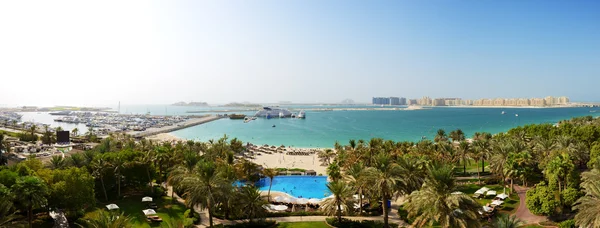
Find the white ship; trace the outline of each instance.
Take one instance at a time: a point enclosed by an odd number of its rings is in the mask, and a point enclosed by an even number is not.
[[[297,118],[301,118],[302,119],[306,118],[305,113],[303,110],[299,112],[297,116]]]

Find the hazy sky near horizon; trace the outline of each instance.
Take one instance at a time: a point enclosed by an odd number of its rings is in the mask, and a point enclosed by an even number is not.
[[[521,97],[568,96],[577,101],[600,101],[597,87],[600,83],[600,1],[441,1],[323,1],[317,0],[287,1],[0,1],[0,105],[113,105],[120,101],[124,104],[165,104],[180,101],[205,101],[210,103],[291,101],[296,102],[338,102],[347,98],[360,102],[369,102],[372,96],[433,97],[460,97],[468,99],[487,97]]]

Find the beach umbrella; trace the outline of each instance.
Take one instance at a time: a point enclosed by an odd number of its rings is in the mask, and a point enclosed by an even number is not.
[[[301,204],[302,205],[309,203],[309,199],[305,198],[298,198],[296,201],[297,204]]]
[[[493,208],[485,206],[483,206],[483,211],[487,213],[488,212],[494,211],[493,210]]]
[[[502,204],[504,202],[500,200],[494,200],[491,204],[491,205],[495,205],[498,206]]]
[[[321,200],[316,198],[312,198],[308,200],[308,203],[318,205],[316,204],[320,204]]]
[[[285,198],[283,202],[285,203],[296,204],[297,204],[298,199],[293,197],[289,197]]]
[[[360,209],[360,205],[358,203],[354,203],[354,204],[353,208],[356,209]]]
[[[450,194],[455,195],[465,194],[463,192],[457,191]]]
[[[480,189],[478,190],[473,194],[480,195],[481,195],[485,193],[486,192],[481,189]]]
[[[152,202],[153,201],[152,197],[149,197],[147,196],[142,198],[142,202]]]
[[[108,204],[110,205],[106,205],[106,208],[109,210],[119,209],[119,207],[115,204]]]
[[[274,209],[272,210],[280,211],[284,211],[288,209],[288,206],[284,205],[276,205],[270,208]]]
[[[288,201],[288,197],[282,196],[277,196],[273,198],[273,201],[276,202],[283,202]]]
[[[491,196],[492,194],[492,196],[497,194],[496,191],[489,191],[485,194],[488,196]]]
[[[503,193],[498,195],[497,194],[497,198],[499,198],[503,200],[509,197],[507,194]]]
[[[143,212],[146,216],[151,215],[158,214],[152,209],[145,209],[147,210],[142,210]]]
[[[486,187],[483,187],[479,190],[483,190],[485,192],[489,191],[490,189]]]

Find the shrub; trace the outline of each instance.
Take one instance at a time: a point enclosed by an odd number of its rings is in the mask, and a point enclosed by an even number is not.
[[[574,204],[576,200],[580,198],[581,194],[581,193],[578,189],[572,188],[567,188],[561,193],[563,201],[563,205],[569,207]]]
[[[337,218],[327,218],[326,221],[329,225],[336,227],[353,228],[383,228],[385,224],[381,221],[372,221],[368,220],[358,221],[342,218],[342,223],[338,222]],[[389,227],[396,228],[398,227],[398,224],[390,223],[389,222]]]
[[[576,228],[575,223],[573,219],[569,219],[571,220],[566,220],[560,223],[559,223],[558,227],[561,228]]]
[[[545,182],[540,182],[536,187],[531,189],[527,191],[527,195],[526,204],[528,208],[532,213],[540,215],[554,215],[562,209],[562,206],[560,202],[555,194],[555,190],[545,184]]]

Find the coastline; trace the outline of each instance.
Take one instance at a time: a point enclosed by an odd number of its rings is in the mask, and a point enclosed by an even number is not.
[[[425,107],[446,108],[488,108],[517,109],[541,109],[562,108],[577,108],[581,106],[478,106],[462,105],[458,105],[456,106],[422,106],[420,107]]]
[[[247,159],[266,168],[285,168],[289,169],[294,168],[298,168],[308,170],[313,170],[318,174],[325,175],[327,174],[326,170],[327,166],[322,166],[320,161],[316,153],[308,155],[289,155],[285,153],[277,153],[269,154],[268,153],[254,153],[253,158]],[[186,139],[178,137],[170,133],[161,133],[145,137],[146,139],[164,142],[188,141]],[[306,151],[316,149],[326,149],[324,148],[313,148],[293,147],[289,147],[288,150]]]

